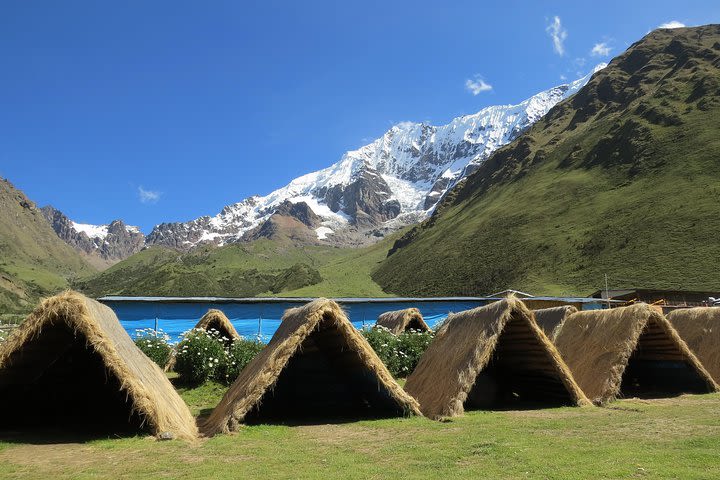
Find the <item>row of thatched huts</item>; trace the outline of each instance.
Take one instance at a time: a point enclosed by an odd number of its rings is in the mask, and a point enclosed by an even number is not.
[[[720,323],[720,310],[679,312],[670,316],[680,335],[662,314],[643,304],[609,310],[580,312],[565,307],[533,312],[520,300],[510,298],[449,316],[402,389],[336,302],[322,298],[288,311],[271,341],[244,369],[209,416],[197,422],[164,373],[137,349],[110,308],[73,291],[45,300],[0,348],[0,404],[8,414],[0,418],[0,430],[52,425],[75,432],[89,426],[111,433],[146,431],[161,438],[192,438],[237,430],[240,424],[262,422],[323,421],[423,414],[433,419],[460,414],[466,409],[518,408],[540,406],[601,404],[622,395],[655,396],[718,391],[718,385],[701,361],[711,364],[710,372],[718,372],[718,342],[707,339]],[[380,323],[394,331],[425,328],[418,311],[392,312]],[[215,328],[231,339],[238,334],[221,311],[210,311],[197,328]],[[701,359],[696,358],[681,337],[687,338]]]

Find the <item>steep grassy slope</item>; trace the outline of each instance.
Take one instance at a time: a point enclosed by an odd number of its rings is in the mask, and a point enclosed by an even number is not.
[[[218,296],[381,296],[386,295],[370,278],[371,272],[386,255],[396,236],[369,247],[358,249],[323,246],[298,246],[286,241],[261,239],[250,243],[229,245],[221,248],[205,247],[183,254],[169,249],[154,247],[140,252],[99,274],[76,282],[76,286],[91,296],[110,295],[178,296],[189,295]]]
[[[80,275],[87,275],[95,270],[74,250],[57,236],[34,203],[8,181],[0,178],[0,320],[26,313],[32,308],[41,296],[48,295],[68,287],[68,280]]]
[[[605,272],[613,286],[644,286],[695,289],[720,289],[720,100],[720,25],[655,31],[631,47],[591,80],[577,95],[559,105],[521,137],[491,157],[483,167],[452,192],[433,217],[401,238],[373,277],[384,289],[403,294],[480,294],[509,287],[549,294],[586,293],[602,285]]]

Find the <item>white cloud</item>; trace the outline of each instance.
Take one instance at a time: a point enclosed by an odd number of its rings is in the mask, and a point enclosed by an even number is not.
[[[477,95],[482,92],[493,90],[493,86],[484,81],[482,77],[478,75],[475,75],[474,79],[467,79],[465,83],[466,89],[474,95]]]
[[[399,127],[397,128],[405,129],[409,129],[417,125],[416,122],[410,121],[402,121],[398,122],[393,124],[393,125]]]
[[[567,79],[566,75],[562,74],[560,76],[560,80],[562,81],[566,81]]]
[[[567,31],[562,27],[561,20],[559,16],[554,16],[552,22],[546,26],[546,31],[552,39],[554,51],[559,55],[562,56],[565,54],[564,42],[567,37]]]
[[[664,29],[669,29],[682,28],[687,26],[685,24],[681,22],[676,20],[672,20],[672,21],[664,23],[658,26],[657,28]]]
[[[141,203],[157,203],[160,198],[162,194],[161,192],[149,190],[144,189],[141,185],[138,188],[138,193],[139,199]]]
[[[609,55],[612,49],[605,41],[600,43],[596,43],[593,47],[590,53],[591,56],[600,56],[604,57]]]

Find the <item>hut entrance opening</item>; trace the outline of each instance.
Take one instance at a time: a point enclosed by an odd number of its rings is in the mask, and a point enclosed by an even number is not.
[[[417,317],[412,317],[410,321],[408,323],[405,329],[406,331],[410,330],[421,331],[426,331],[427,329],[421,322]]]
[[[498,410],[540,408],[575,405],[575,401],[562,380],[553,359],[527,323],[521,320],[509,319],[500,335],[496,347],[488,364],[476,378],[464,404],[465,410],[482,409]]]
[[[230,340],[236,336],[228,330],[219,320],[212,320],[207,326],[206,330],[209,331],[214,330],[218,332],[220,338],[224,338]]]
[[[350,421],[365,418],[381,418],[402,416],[405,409],[394,400],[387,389],[383,387],[376,375],[336,326],[334,320],[326,315],[315,330],[307,336],[281,372],[274,386],[267,390],[260,401],[245,417],[245,422],[250,424],[265,423],[293,423],[308,424],[332,421]]]
[[[101,357],[80,333],[75,333],[63,320],[45,326],[39,334],[14,353],[0,372],[0,407],[4,413],[0,417],[0,429],[10,430],[18,426],[33,428],[37,430],[54,429],[68,433],[105,435],[149,433],[140,415],[134,411],[128,393],[121,389],[120,381],[107,369]]]
[[[632,353],[622,377],[620,392],[621,397],[655,398],[686,393],[706,393],[710,391],[707,384],[690,364],[675,343],[664,329],[651,318],[647,323],[638,340],[636,348]]]

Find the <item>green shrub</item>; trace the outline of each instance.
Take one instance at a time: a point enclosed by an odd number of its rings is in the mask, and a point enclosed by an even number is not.
[[[134,342],[143,353],[162,368],[166,367],[172,355],[172,347],[169,343],[170,338],[161,330],[156,331],[149,328],[136,330]]]
[[[241,338],[228,345],[225,351],[225,355],[219,366],[216,377],[217,381],[227,384],[231,384],[237,378],[244,367],[263,349],[265,345],[259,341]]]
[[[415,368],[420,358],[433,339],[433,332],[421,332],[413,330],[396,335],[392,334],[386,327],[375,326],[361,331],[377,354],[394,377],[407,377]]]
[[[393,375],[400,377],[406,377],[410,375],[417,365],[420,359],[434,338],[434,332],[410,330],[398,335],[398,344],[397,349],[399,358],[398,363],[398,372]]]
[[[213,329],[209,332],[202,329],[194,329],[183,334],[183,339],[177,346],[174,370],[179,374],[183,381],[189,384],[200,384],[216,377],[221,363],[225,357],[225,349],[224,344],[218,332]]]
[[[377,327],[363,329],[362,332],[368,342],[393,376],[397,376],[397,371],[399,370],[397,350],[398,338],[390,332],[390,330],[384,327],[376,326]]]

